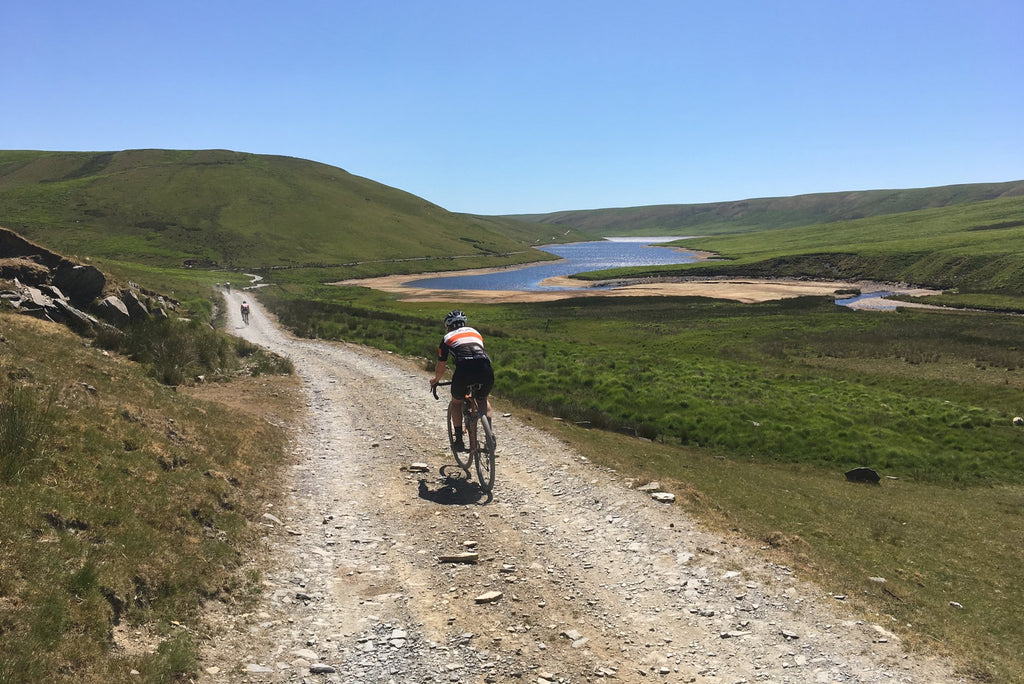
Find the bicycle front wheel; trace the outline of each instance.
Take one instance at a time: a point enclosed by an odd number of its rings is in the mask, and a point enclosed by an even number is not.
[[[489,418],[482,414],[479,418],[479,424],[482,434],[478,434],[478,447],[475,462],[479,485],[483,491],[490,492],[493,487],[495,476],[495,453],[496,443]]]
[[[451,451],[457,463],[465,472],[468,478],[470,473],[471,455],[469,451],[459,451],[456,447],[456,439],[453,418],[453,410],[451,404],[449,404],[447,415],[447,425]]]

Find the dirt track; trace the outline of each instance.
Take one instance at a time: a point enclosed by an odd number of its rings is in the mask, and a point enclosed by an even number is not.
[[[294,340],[280,332],[257,305],[248,327],[238,317],[239,293],[229,295],[230,331],[292,358],[302,379],[308,409],[305,424],[295,427],[295,465],[287,472],[286,503],[264,517],[267,556],[252,559],[263,575],[264,589],[258,608],[242,615],[223,607],[209,612],[215,637],[204,649],[201,669],[208,682],[330,681],[335,682],[723,682],[960,682],[942,660],[906,655],[886,616],[866,620],[845,611],[843,587],[813,587],[785,567],[772,564],[753,541],[711,534],[671,504],[663,504],[518,418],[495,412],[499,459],[494,498],[483,497],[470,481],[444,478],[439,469],[451,462],[442,420],[443,406],[428,394],[428,372],[384,354],[344,344]],[[443,563],[438,557],[474,549],[480,556],[477,564]],[[478,596],[501,591],[498,601],[478,604]],[[428,463],[427,473],[409,472],[412,462]]]

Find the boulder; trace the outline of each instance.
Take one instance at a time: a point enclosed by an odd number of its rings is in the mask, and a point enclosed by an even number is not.
[[[880,475],[874,470],[867,467],[860,467],[847,471],[845,474],[846,479],[851,482],[875,484],[880,484]]]
[[[101,295],[106,284],[106,279],[102,272],[92,266],[68,264],[62,266],[55,271],[52,280],[53,284],[66,294],[70,301],[77,306],[85,306]]]
[[[132,321],[144,320],[150,318],[150,312],[146,305],[140,300],[137,294],[134,290],[127,290],[121,293],[121,300],[125,305],[129,315]]]
[[[112,295],[105,298],[97,305],[96,310],[97,315],[103,320],[119,328],[126,326],[130,322],[131,317],[125,304],[117,297]]]

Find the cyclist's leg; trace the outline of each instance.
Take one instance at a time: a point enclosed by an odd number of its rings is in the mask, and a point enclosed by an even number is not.
[[[466,451],[466,446],[463,438],[464,410],[465,383],[463,377],[465,373],[460,373],[457,366],[452,378],[451,391],[451,398],[449,408],[454,433],[456,442],[456,448],[461,451]]]
[[[463,426],[463,400],[453,397],[450,401],[450,405],[451,409],[453,426],[461,430]]]
[[[453,424],[461,430],[463,422],[463,405],[469,382],[465,369],[456,366],[452,379],[450,387],[451,391],[451,404],[453,411]]]
[[[491,405],[489,399],[489,395],[494,383],[494,375],[492,366],[488,363],[479,370],[478,382],[480,383],[480,388],[477,393],[477,403],[487,423],[486,438],[486,450],[490,453],[490,457],[493,458],[494,449],[496,445],[496,439],[494,431],[494,426],[491,420]],[[491,469],[491,476],[493,479],[493,463]]]
[[[480,369],[476,381],[482,386],[477,394],[485,414],[490,420],[491,416],[491,406],[489,400],[489,396],[494,384],[494,375],[492,366],[488,363]]]
[[[449,415],[451,420],[454,439],[454,448],[458,451],[465,451],[467,450],[463,435],[464,431],[463,425],[464,421],[463,417],[464,413],[464,401],[452,398],[449,405]]]

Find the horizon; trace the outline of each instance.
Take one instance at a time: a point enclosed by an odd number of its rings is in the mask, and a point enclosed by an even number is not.
[[[1010,0],[945,0],[894,4],[872,0],[850,6],[801,0],[781,6],[768,2],[732,0],[705,7],[659,0],[641,0],[626,7],[610,0],[527,1],[507,6],[450,0],[428,6],[408,0],[384,4],[252,3],[242,13],[227,5],[192,2],[166,6],[104,0],[87,5],[59,1],[5,6],[0,24],[0,56],[7,65],[4,88],[9,106],[0,111],[0,148],[57,151],[115,151],[129,149],[226,149],[319,161],[424,198],[453,212],[498,215],[721,202],[828,193],[1010,182],[1024,176],[1024,89],[1014,87],[1024,66],[1024,4]]]

